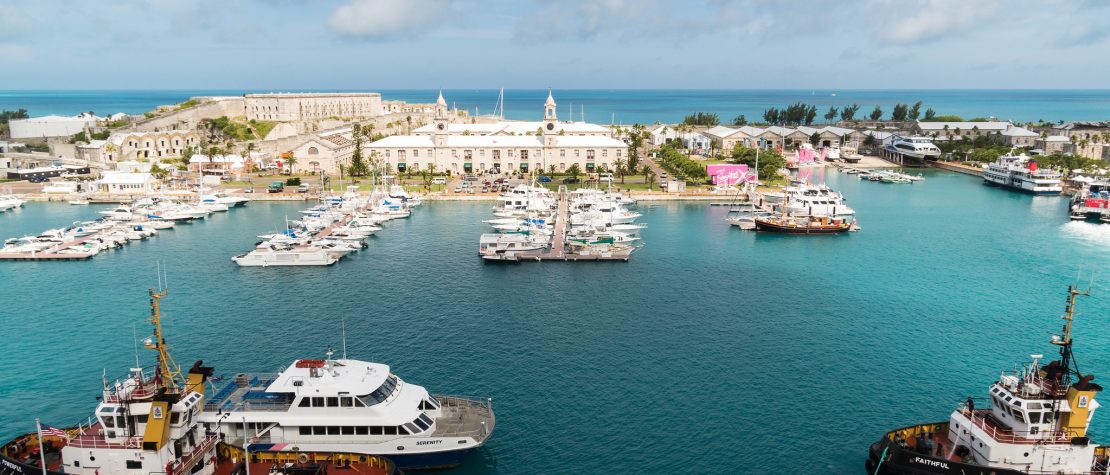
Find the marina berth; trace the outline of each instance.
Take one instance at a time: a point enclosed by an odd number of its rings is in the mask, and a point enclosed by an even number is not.
[[[948,421],[919,424],[890,431],[870,447],[865,469],[869,475],[966,474],[988,475],[1045,474],[1071,475],[1105,473],[1110,469],[1110,446],[1098,446],[1089,436],[1089,427],[1100,404],[1096,398],[1102,387],[1094,382],[1095,375],[1080,372],[1073,353],[1072,327],[1076,314],[1076,298],[1090,292],[1068,287],[1062,332],[1051,336],[1049,343],[1058,347],[1059,358],[1042,365],[1043,355],[1031,355],[1031,361],[1010,372],[1005,371],[988,387],[984,398],[970,397],[950,414]]]
[[[333,359],[330,350],[325,359],[299,359],[277,374],[238,373],[207,401],[204,414],[198,419],[208,430],[218,433],[225,440],[275,453],[297,454],[304,451],[329,451],[388,458],[403,470],[453,467],[462,462],[468,454],[485,444],[494,431],[495,421],[491,400],[430,394],[425,388],[405,381],[391,371],[388,365],[344,358]]]

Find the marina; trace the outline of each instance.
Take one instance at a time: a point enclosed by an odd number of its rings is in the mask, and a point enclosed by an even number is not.
[[[557,472],[566,465],[545,455],[552,446],[587,457],[577,467],[592,473],[663,470],[762,474],[772,465],[790,473],[813,471],[812,460],[781,460],[780,429],[753,421],[709,439],[697,435],[704,414],[721,408],[698,395],[708,390],[770,405],[775,398],[759,388],[781,384],[781,372],[791,373],[815,401],[782,415],[782,424],[806,425],[818,419],[840,431],[799,434],[825,473],[858,473],[866,458],[865,449],[886,431],[944,414],[1002,368],[1042,343],[1043,316],[1060,310],[1059,300],[1030,295],[1029,286],[979,286],[964,282],[1006,282],[1035,268],[1048,295],[1072,282],[1077,263],[1110,260],[1107,226],[1067,220],[1068,199],[1015,193],[983,185],[980,178],[929,169],[913,187],[881,186],[829,169],[812,178],[843,194],[868,229],[844,239],[796,239],[769,233],[739,233],[722,222],[730,208],[683,201],[636,204],[652,243],[621,265],[488,266],[474,256],[475,237],[490,230],[490,202],[426,202],[408,218],[387,222],[389,235],[336,266],[288,268],[286,273],[246,272],[228,260],[256,235],[266,234],[307,207],[303,202],[256,202],[230,213],[213,213],[202,224],[175,226],[173,239],[144,240],[120,249],[112,259],[93,259],[79,265],[1,265],[0,299],[7,303],[0,322],[18,333],[0,357],[9,396],[0,399],[0,412],[32,415],[57,428],[86,417],[103,370],[132,366],[133,321],[148,312],[144,301],[118,289],[148,287],[158,262],[166,261],[173,294],[167,301],[176,354],[201,356],[229,379],[217,383],[213,396],[243,370],[272,371],[340,344],[341,316],[346,314],[347,354],[394,365],[403,378],[442,392],[491,396],[498,419],[494,435],[450,474]],[[1100,277],[1083,305],[1084,366],[1110,368],[1110,325],[1097,316],[1110,313],[1110,289]],[[31,203],[0,217],[0,226],[11,235],[31,234],[114,206]],[[54,379],[40,379],[20,370],[24,355],[61,344],[111,346],[121,350],[106,360],[79,358],[49,370],[73,384],[73,390],[58,391]],[[652,432],[661,418],[673,422],[682,438],[629,446],[628,432]],[[986,348],[990,367],[954,374],[944,369],[968,363],[957,348]],[[700,388],[662,394],[655,382],[663,372],[701,381]],[[35,429],[25,416],[3,426],[5,441]],[[738,363],[757,353],[768,355],[772,372]],[[623,394],[638,394],[647,412],[618,404]],[[1091,428],[1094,440],[1110,440],[1110,431],[1097,422]],[[898,395],[874,389],[875,379],[899,385]],[[599,413],[613,414],[622,425],[595,425]],[[60,331],[74,318],[90,323],[80,332]],[[734,280],[710,277],[738,272],[751,276],[738,286]],[[828,403],[855,401],[843,411],[827,412]],[[670,291],[643,292],[650,289],[683,288],[682,305]],[[612,467],[613,444],[620,445],[621,468]],[[835,272],[814,272],[818,262],[835,263]],[[228,334],[251,335],[239,344],[224,343]],[[665,444],[672,457],[660,464],[658,454]],[[868,368],[866,372],[831,370],[835,366]],[[991,242],[989,253],[967,241]],[[326,298],[328,312],[311,302]],[[721,296],[744,305],[721,305]],[[411,298],[381,299],[378,295],[403,295]],[[983,341],[980,328],[996,336]],[[46,297],[62,291],[68,298]]]

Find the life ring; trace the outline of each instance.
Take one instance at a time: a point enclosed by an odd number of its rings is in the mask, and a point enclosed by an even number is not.
[[[298,459],[299,463],[303,464],[307,464],[309,461],[309,456],[306,454],[303,453],[299,454]]]
[[[230,450],[228,446],[226,445],[221,445],[219,449],[219,456],[224,459],[226,459],[230,458]]]

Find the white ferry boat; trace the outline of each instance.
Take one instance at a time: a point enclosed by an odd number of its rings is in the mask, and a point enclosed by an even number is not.
[[[329,350],[326,359],[299,359],[277,374],[237,374],[205,403],[205,412],[198,418],[209,431],[216,432],[227,440],[243,440],[245,432],[251,450],[295,454],[302,451],[340,451],[346,453],[385,456],[403,470],[442,468],[458,465],[468,454],[484,444],[493,432],[495,421],[490,399],[476,400],[453,396],[433,395],[420,386],[402,381],[387,365],[343,358],[334,360]]]
[[[1106,223],[1110,215],[1110,179],[1099,179],[1084,183],[1080,190],[1072,197],[1069,209],[1071,220],[1100,220]]]
[[[1075,298],[1088,292],[1069,287],[1062,333],[1051,337],[1050,343],[1059,347],[1059,359],[1045,365],[1040,364],[1041,355],[1031,355],[1031,362],[1011,372],[1004,372],[990,385],[984,398],[970,398],[951,413],[948,420],[905,427],[888,432],[870,447],[866,468],[868,475],[926,475],[930,474],[995,475],[1057,474],[1064,475],[1108,473],[1107,463],[1110,446],[1099,446],[1090,439],[1088,429],[1099,404],[1095,399],[1102,388],[1092,381],[1095,375],[1080,373],[1072,353],[1072,326],[1075,313]]]
[[[937,159],[941,154],[941,150],[927,137],[902,137],[893,141],[890,147],[895,151],[904,155],[920,159]]]
[[[1025,154],[1015,155],[1011,153],[1001,157],[996,161],[985,166],[983,172],[984,182],[989,185],[996,185],[1028,193],[1039,195],[1057,195],[1061,193],[1061,175],[1054,171],[1039,168],[1036,162]]]

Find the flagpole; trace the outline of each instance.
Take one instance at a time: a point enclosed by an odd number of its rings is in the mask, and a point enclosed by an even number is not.
[[[42,427],[39,418],[35,418],[36,428],[37,433],[38,437],[38,441],[40,456],[40,460],[42,472],[42,475],[47,475],[47,470],[46,466],[45,457],[44,442],[41,427]]]

